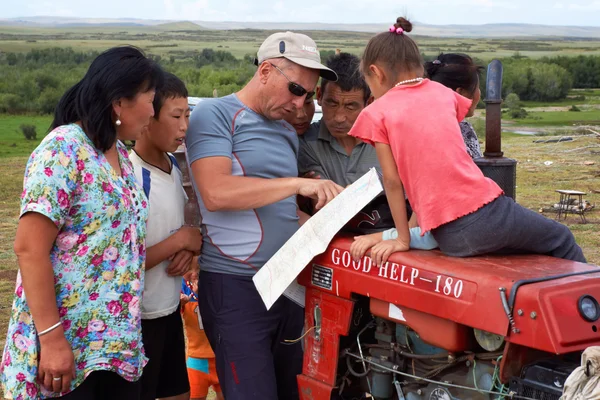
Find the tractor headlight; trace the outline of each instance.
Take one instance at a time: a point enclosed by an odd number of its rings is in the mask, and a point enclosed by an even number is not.
[[[581,315],[585,320],[590,322],[594,322],[600,318],[600,307],[598,301],[593,297],[589,295],[585,295],[579,298],[578,305],[578,309]]]

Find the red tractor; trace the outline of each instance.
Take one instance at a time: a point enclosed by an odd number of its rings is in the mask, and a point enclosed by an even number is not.
[[[566,377],[579,365],[580,352],[589,346],[600,344],[600,305],[600,269],[591,265],[536,255],[452,258],[435,251],[414,251],[394,254],[386,264],[378,267],[367,256],[358,262],[353,261],[349,252],[352,237],[340,236],[334,240],[325,253],[314,259],[301,275],[298,282],[307,287],[305,325],[313,330],[306,336],[303,372],[298,378],[302,400],[361,399],[366,392],[376,399],[462,399],[496,399],[502,397],[551,400],[560,398]]]
[[[498,399],[502,398],[559,400],[567,376],[579,365],[581,351],[591,345],[600,345],[600,269],[596,266],[537,255],[486,256],[467,258],[448,257],[437,251],[412,251],[394,254],[385,265],[377,266],[366,256],[358,262],[353,261],[349,251],[353,236],[340,234],[330,245],[325,253],[315,258],[297,280],[307,288],[306,299],[305,327],[311,331],[306,334],[303,373],[298,378],[301,400],[360,399],[366,398],[404,400]],[[488,68],[486,109],[486,156],[476,161],[486,176],[495,180],[509,196],[514,197],[516,162],[504,157],[500,149],[500,117],[502,65],[494,60]]]

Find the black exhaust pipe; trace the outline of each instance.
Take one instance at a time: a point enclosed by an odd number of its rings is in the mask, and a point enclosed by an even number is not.
[[[485,176],[495,181],[503,190],[506,196],[516,199],[516,160],[504,157],[501,147],[501,122],[502,86],[503,68],[502,63],[498,60],[493,60],[488,66],[486,86],[486,98],[484,101],[486,104],[486,135],[484,156],[474,160]]]

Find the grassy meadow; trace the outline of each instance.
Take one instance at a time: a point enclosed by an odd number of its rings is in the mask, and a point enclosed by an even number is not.
[[[133,44],[149,53],[165,57],[183,57],[186,53],[207,48],[218,50],[225,50],[240,58],[247,54],[255,54],[262,42],[272,31],[254,29],[232,30],[205,30],[194,24],[178,23],[153,26],[128,27],[106,26],[41,28],[31,27],[0,26],[0,50],[8,52],[24,52],[51,47],[71,47],[80,51],[89,50],[102,50],[116,45]],[[463,52],[483,60],[511,57],[517,53],[522,56],[532,58],[551,57],[555,56],[596,55],[600,54],[600,39],[565,38],[561,37],[540,39],[536,38],[520,39],[437,38],[412,34],[424,54],[431,56],[444,52]],[[340,47],[343,51],[359,54],[373,33],[332,31],[316,31],[305,31],[318,43],[320,50],[334,50]]]

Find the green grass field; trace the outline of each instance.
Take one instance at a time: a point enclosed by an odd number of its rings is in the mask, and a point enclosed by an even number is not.
[[[516,119],[515,122],[520,126],[529,126],[536,127],[553,126],[586,125],[600,125],[600,109],[594,109],[594,110],[575,112],[571,111],[553,111],[529,112],[528,118],[522,119]]]
[[[521,101],[521,106],[525,108],[528,113],[527,118],[517,119],[510,119],[507,108],[503,117],[503,129],[509,133],[511,129],[516,130],[527,130],[536,131],[540,133],[555,133],[559,131],[566,134],[573,133],[574,128],[578,126],[600,126],[600,89],[573,89],[569,93],[567,98],[559,101],[551,102],[527,101]],[[573,106],[577,107],[581,111],[569,111]],[[481,111],[481,115],[485,114]]]
[[[45,136],[53,119],[49,116],[9,116],[0,114],[0,158],[20,156],[28,156],[35,148],[39,142],[39,140]],[[25,139],[20,129],[21,124],[32,124],[36,126],[37,135],[38,141],[29,141]]]
[[[527,108],[540,107],[568,107],[573,105],[584,106],[584,107],[596,105],[600,105],[600,89],[572,89],[566,99],[552,102],[532,101],[521,101],[522,105]]]
[[[116,45],[131,44],[138,46],[147,52],[162,56],[178,56],[183,53],[208,48],[226,50],[238,57],[256,53],[260,44],[272,31],[260,30],[218,30],[188,29],[184,26],[173,25],[160,27],[90,27],[44,28],[0,26],[0,51],[13,52],[20,52],[51,47],[72,47],[78,50],[102,50]],[[536,58],[557,56],[594,55],[600,54],[600,40],[584,40],[564,38],[558,39],[547,38],[513,39],[439,38],[413,35],[421,50],[427,55],[436,55],[442,52],[464,52],[483,60],[510,57],[516,53],[529,58]],[[360,53],[373,33],[328,31],[306,31],[318,44],[321,50],[333,50],[337,48],[356,54]]]

